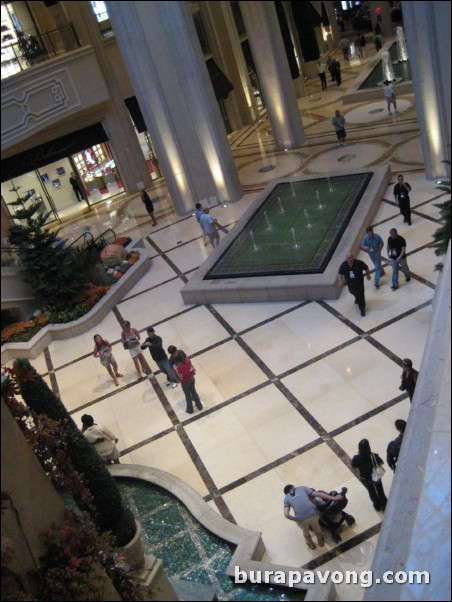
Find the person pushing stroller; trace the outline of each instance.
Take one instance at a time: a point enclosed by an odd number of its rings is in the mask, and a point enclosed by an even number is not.
[[[303,486],[297,487],[291,484],[284,486],[284,516],[289,520],[296,522],[297,526],[302,529],[306,544],[313,551],[316,547],[311,535],[310,528],[314,531],[319,546],[324,546],[324,541],[323,534],[319,522],[319,514],[314,501],[316,497],[326,501],[338,501],[342,499],[341,495],[332,496],[322,491],[317,491],[311,488]],[[294,516],[289,513],[292,508]]]

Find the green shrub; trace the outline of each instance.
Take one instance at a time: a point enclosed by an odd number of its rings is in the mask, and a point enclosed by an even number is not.
[[[50,418],[59,421],[66,419],[73,428],[69,436],[68,452],[73,466],[76,471],[83,474],[87,488],[91,493],[96,511],[93,518],[98,527],[103,531],[111,530],[119,545],[125,545],[133,536],[136,529],[133,514],[125,511],[119,490],[103,461],[76,425],[61,401],[50,389],[46,383],[31,365],[27,359],[22,358],[14,361],[14,370],[20,386],[20,392],[26,404],[37,414],[44,414]]]

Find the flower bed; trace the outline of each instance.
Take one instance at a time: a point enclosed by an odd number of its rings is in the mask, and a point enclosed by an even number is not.
[[[40,314],[28,321],[19,322],[6,326],[1,332],[1,344],[9,342],[24,342],[28,341],[42,328],[47,324],[57,324],[66,323],[77,319],[86,314],[109,290],[110,286],[97,286],[90,284],[84,292],[76,300],[72,306],[67,309],[58,311],[46,311]]]
[[[54,340],[63,340],[80,335],[95,327],[133,287],[149,270],[151,263],[146,253],[138,254],[138,259],[115,285],[96,303],[91,308],[86,314],[79,318],[66,323],[53,324],[47,323],[27,342],[10,342],[2,345],[1,360],[4,365],[12,359],[21,358],[35,359]]]

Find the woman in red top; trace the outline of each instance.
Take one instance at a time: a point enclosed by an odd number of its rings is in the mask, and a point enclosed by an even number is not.
[[[195,388],[195,380],[194,375],[196,371],[188,357],[183,357],[177,352],[174,357],[174,368],[177,376],[180,382],[185,395],[187,405],[186,409],[186,413],[193,414],[193,400],[196,405],[196,407],[200,410],[204,409],[197,392]]]

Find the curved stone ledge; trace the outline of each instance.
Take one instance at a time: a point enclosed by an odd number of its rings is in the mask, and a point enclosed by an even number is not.
[[[1,360],[3,364],[13,359],[21,357],[34,360],[53,340],[61,340],[82,334],[97,325],[138,281],[149,269],[151,264],[148,256],[141,251],[141,255],[139,259],[111,288],[89,312],[77,320],[62,324],[51,324],[44,327],[28,342],[18,343],[8,343],[2,346]],[[139,252],[140,248],[134,249],[127,248]]]
[[[248,530],[226,520],[213,510],[193,488],[179,478],[164,471],[151,467],[132,464],[119,464],[107,466],[111,474],[115,478],[135,478],[159,486],[174,495],[187,509],[200,524],[218,537],[237,546],[226,572],[229,577],[234,577],[234,568],[239,566],[241,571],[259,571],[270,571],[273,575],[276,571],[285,573],[287,583],[289,573],[295,570],[303,572],[299,567],[291,567],[263,562],[261,560],[265,552],[265,547],[260,532]],[[307,591],[305,601],[314,600],[320,601],[327,600],[335,600],[335,589],[330,580],[325,585],[317,583],[313,585],[299,584],[294,584],[293,589]],[[274,579],[270,577],[269,582],[275,586]]]

